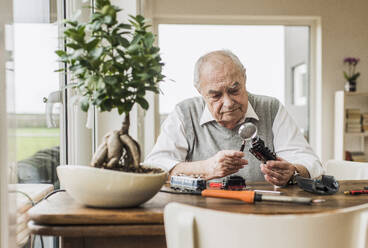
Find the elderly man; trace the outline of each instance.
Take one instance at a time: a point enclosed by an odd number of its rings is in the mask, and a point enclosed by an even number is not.
[[[194,77],[194,85],[202,96],[188,99],[178,104],[162,125],[160,135],[155,146],[146,159],[146,162],[159,165],[173,175],[183,174],[188,175],[201,175],[207,180],[222,177],[233,174],[242,176],[248,181],[258,181],[265,180],[274,185],[282,186],[287,184],[298,173],[305,177],[317,177],[324,172],[318,158],[314,153],[281,103],[275,98],[251,94],[246,91],[246,74],[245,69],[237,57],[231,52],[224,50],[207,53],[196,62]],[[264,141],[267,146],[277,154],[277,160],[262,164],[246,149],[245,153],[238,151],[243,141],[238,134],[239,125],[251,120],[258,128],[258,134]]]

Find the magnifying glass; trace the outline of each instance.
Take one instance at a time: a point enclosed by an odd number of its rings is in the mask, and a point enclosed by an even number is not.
[[[239,129],[238,132],[239,136],[243,139],[242,147],[241,145],[240,151],[244,152],[245,145],[247,141],[250,141],[257,136],[257,128],[253,123],[249,122],[242,124]]]

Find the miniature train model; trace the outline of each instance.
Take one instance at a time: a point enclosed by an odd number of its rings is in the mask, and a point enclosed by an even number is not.
[[[201,191],[207,188],[207,187],[212,188],[218,189],[235,190],[241,190],[245,189],[246,185],[245,183],[245,179],[240,176],[232,176],[224,178],[222,181],[210,181],[207,185],[207,181],[200,177],[196,177],[184,176],[180,175],[178,176],[172,176],[170,182],[170,187],[174,189],[185,191]]]
[[[170,187],[174,189],[180,190],[197,191],[201,191],[205,189],[206,189],[206,180],[203,180],[205,179],[198,177],[182,176],[178,175],[180,176],[171,176],[170,183]]]

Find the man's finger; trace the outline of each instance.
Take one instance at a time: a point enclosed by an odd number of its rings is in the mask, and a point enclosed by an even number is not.
[[[267,175],[264,175],[265,180],[274,185],[281,186],[285,185],[283,184],[285,183],[281,182],[278,180]]]
[[[243,164],[242,164],[226,163],[225,162],[225,167],[224,169],[228,171],[228,170],[232,170],[236,169],[238,170],[245,167],[244,166]]]
[[[241,158],[245,156],[244,152],[237,151],[233,150],[224,150],[223,152],[224,156],[229,157],[236,157]]]
[[[230,163],[240,165],[244,165],[248,164],[248,161],[244,159],[225,159],[224,162],[226,163]]]
[[[286,170],[290,170],[290,165],[292,165],[287,162],[281,161],[267,161],[266,166],[267,168],[272,169]]]
[[[261,167],[261,171],[265,174],[270,176],[279,180],[283,180],[285,179],[285,175],[279,173],[266,168],[267,167],[263,166]]]

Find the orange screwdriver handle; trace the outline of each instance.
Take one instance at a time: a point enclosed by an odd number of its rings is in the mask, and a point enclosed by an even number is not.
[[[211,197],[220,198],[233,199],[240,200],[249,203],[254,203],[255,197],[255,192],[253,191],[240,191],[220,190],[215,190],[205,189],[207,190],[203,190],[201,194],[205,197]]]

